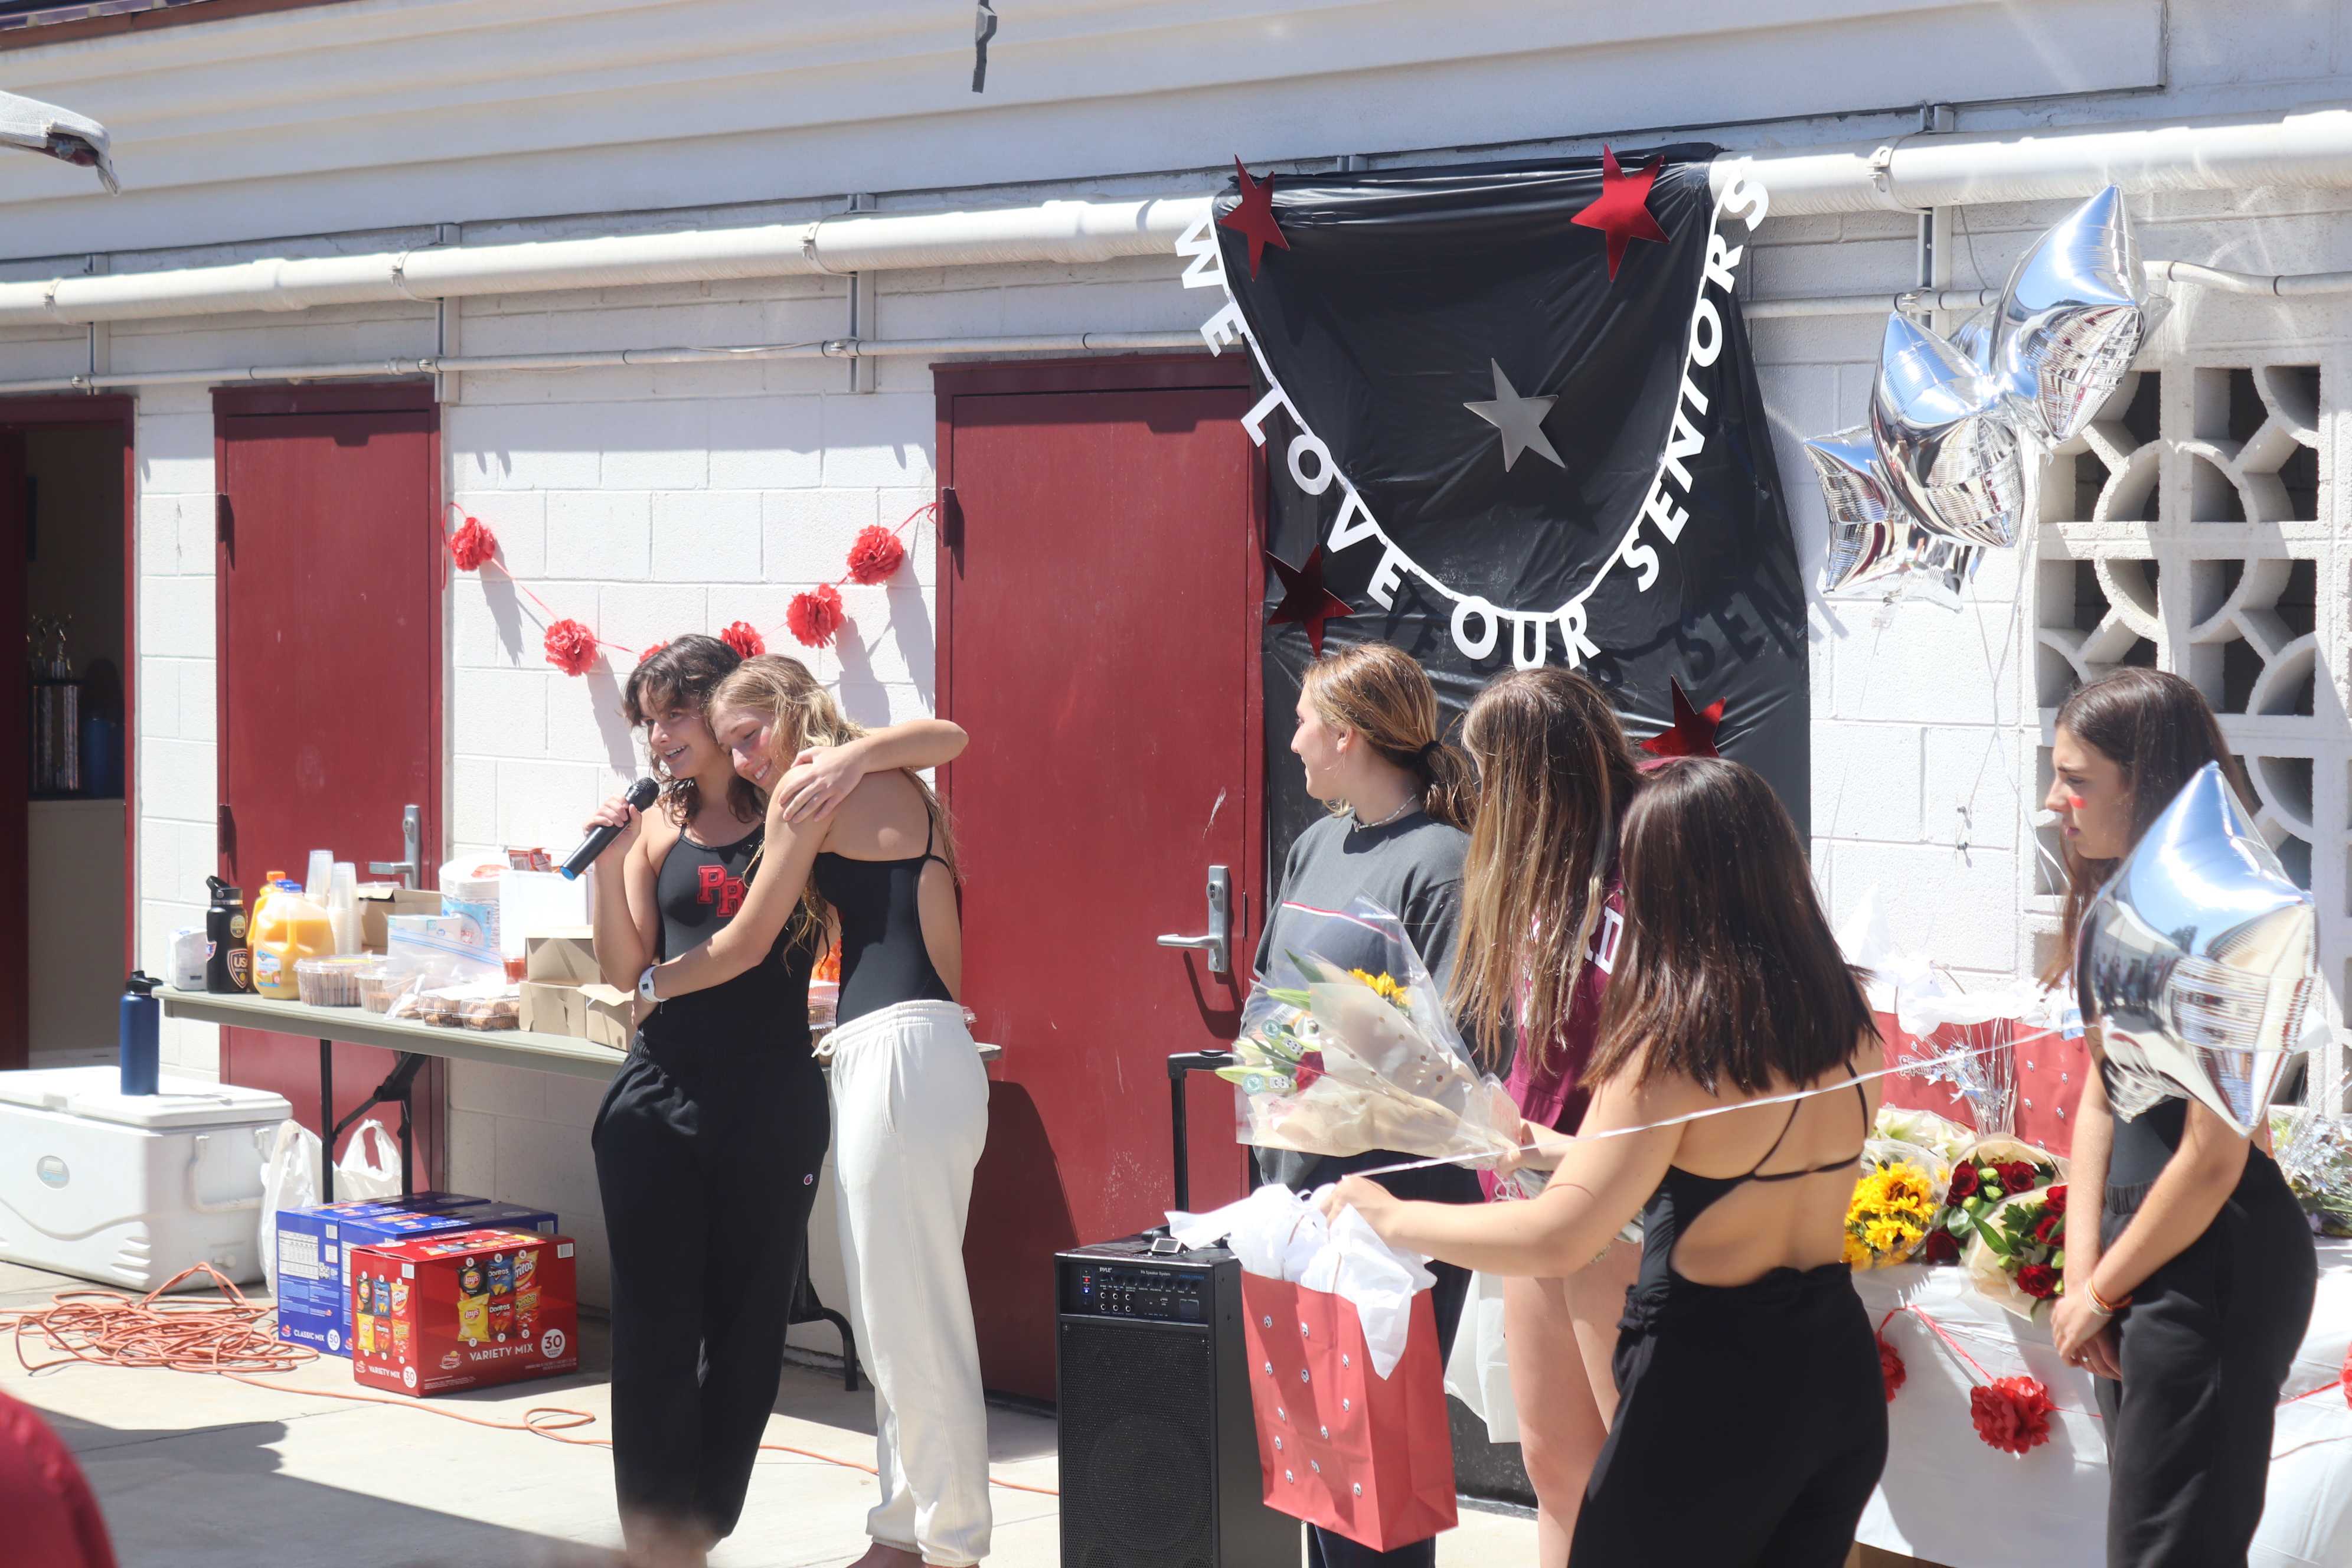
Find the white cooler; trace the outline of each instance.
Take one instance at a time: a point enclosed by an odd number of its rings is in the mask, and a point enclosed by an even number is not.
[[[0,1073],[0,1258],[145,1292],[197,1262],[209,1262],[229,1279],[242,1283],[262,1278],[257,1243],[264,1164],[278,1125],[291,1113],[289,1102],[276,1092],[163,1075],[157,1096],[122,1096],[118,1068],[110,1065]],[[182,1289],[207,1288],[210,1279],[200,1274]]]

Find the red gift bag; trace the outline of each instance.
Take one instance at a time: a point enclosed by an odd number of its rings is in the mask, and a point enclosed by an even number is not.
[[[1406,1352],[1385,1380],[1373,1373],[1356,1308],[1342,1297],[1244,1272],[1242,1278],[1250,1374],[1265,1502],[1274,1509],[1381,1552],[1427,1539],[1456,1524],[1455,1482],[1442,1363],[1431,1296],[1425,1289],[1413,1300]]]

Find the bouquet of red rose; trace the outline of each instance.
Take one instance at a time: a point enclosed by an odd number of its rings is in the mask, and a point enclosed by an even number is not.
[[[2000,1201],[1988,1215],[1974,1222],[1975,1237],[1967,1253],[1966,1265],[1970,1281],[1979,1291],[2021,1318],[2034,1321],[2045,1316],[2052,1303],[2063,1295],[2067,1187],[2063,1183],[2020,1193]]]
[[[2007,1136],[1982,1139],[1963,1151],[1955,1162],[1945,1197],[1945,1206],[1919,1254],[1921,1262],[1944,1265],[1960,1261],[1962,1253],[1978,1236],[1978,1226],[2009,1197],[2042,1188],[2064,1179],[2067,1162],[2041,1149]]]

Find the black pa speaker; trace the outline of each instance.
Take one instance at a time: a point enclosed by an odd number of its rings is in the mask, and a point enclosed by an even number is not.
[[[1239,1263],[1223,1247],[1180,1251],[1169,1237],[1145,1236],[1081,1247],[1055,1257],[1062,1568],[1297,1568],[1302,1557],[1299,1523],[1265,1506],[1248,1384]]]

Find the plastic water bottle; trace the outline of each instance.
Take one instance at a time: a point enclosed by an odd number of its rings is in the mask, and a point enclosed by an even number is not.
[[[157,1094],[159,1080],[159,1038],[160,1004],[152,993],[161,982],[135,970],[128,978],[120,1005],[119,1037],[121,1091],[124,1096]]]

